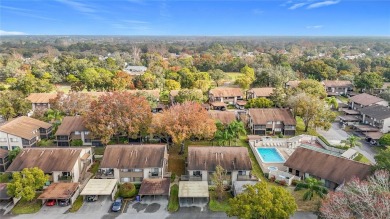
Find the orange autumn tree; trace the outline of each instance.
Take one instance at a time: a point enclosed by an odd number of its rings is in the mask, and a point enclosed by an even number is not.
[[[123,92],[112,92],[99,97],[97,100],[92,101],[90,108],[90,112],[84,116],[86,129],[87,128],[93,133],[94,137],[100,138],[103,144],[107,144],[114,135],[119,136],[136,137],[140,134],[145,134],[150,126],[152,118],[151,108],[145,97],[141,96],[136,96]]]
[[[157,135],[162,138],[171,137],[174,144],[177,145],[184,143],[184,141],[191,138],[200,139],[212,139],[216,130],[216,126],[214,120],[210,118],[207,112],[199,103],[191,102],[184,102],[186,103],[178,104],[174,105],[160,114],[155,115],[153,118],[153,122],[150,130],[153,134]],[[183,152],[184,148],[182,144],[181,152]]]

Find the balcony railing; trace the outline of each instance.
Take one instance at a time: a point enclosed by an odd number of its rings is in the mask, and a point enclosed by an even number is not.
[[[149,173],[149,178],[161,178],[162,175],[158,173]]]
[[[258,180],[255,176],[243,175],[238,175],[237,177],[237,181],[258,181]]]
[[[180,180],[183,181],[202,181],[202,176],[193,176],[185,175],[181,175],[181,176]]]
[[[71,182],[72,180],[72,176],[58,176],[58,181],[65,182]]]

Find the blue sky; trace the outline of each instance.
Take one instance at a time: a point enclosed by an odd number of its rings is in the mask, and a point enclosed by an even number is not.
[[[0,0],[0,35],[15,35],[22,34],[45,35],[199,35],[222,36],[251,36],[258,35],[265,36],[270,35],[293,36],[390,36],[390,0],[287,0],[283,1],[275,0],[216,0],[212,1],[202,0],[188,1],[172,0],[35,0]]]

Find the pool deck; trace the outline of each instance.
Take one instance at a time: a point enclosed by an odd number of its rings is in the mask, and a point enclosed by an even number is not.
[[[263,173],[269,173],[269,171],[268,167],[272,167],[270,166],[277,167],[279,171],[280,170],[285,171],[287,167],[284,166],[284,163],[263,163],[257,151],[257,147],[255,147],[252,145],[250,145],[251,148],[261,169],[262,169]],[[290,156],[294,150],[294,149],[283,147],[274,147],[272,148],[276,148],[283,157],[286,161]]]

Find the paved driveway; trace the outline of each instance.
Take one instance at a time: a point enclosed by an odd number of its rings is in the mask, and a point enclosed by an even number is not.
[[[348,133],[343,130],[340,126],[339,123],[332,123],[332,127],[327,131],[325,131],[321,129],[317,129],[317,132],[321,135],[325,137],[329,142],[329,143],[338,144],[342,140],[346,140],[349,136],[350,135],[357,135],[363,139],[361,141],[362,145],[361,147],[355,147],[354,149],[358,151],[358,152],[362,154],[374,164],[375,164],[375,158],[374,160],[375,152],[372,148],[372,146],[365,141],[363,135],[355,133]]]
[[[341,128],[339,124],[340,123],[332,123],[332,124],[331,128],[327,131],[321,129],[317,129],[317,132],[321,135],[325,137],[328,141],[330,143],[340,144],[340,141],[345,140],[348,138],[349,134],[343,130]]]

